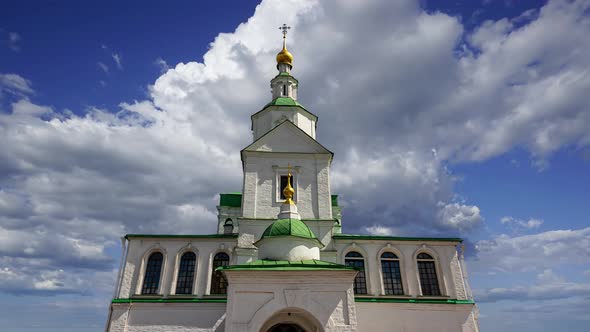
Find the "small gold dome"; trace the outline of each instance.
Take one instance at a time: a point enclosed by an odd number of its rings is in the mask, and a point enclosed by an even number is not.
[[[281,63],[285,63],[290,65],[291,66],[292,66],[293,58],[292,54],[287,50],[285,46],[283,46],[283,49],[278,53],[276,57],[277,65]]]

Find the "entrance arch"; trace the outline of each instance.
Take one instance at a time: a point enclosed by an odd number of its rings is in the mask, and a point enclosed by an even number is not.
[[[276,312],[264,323],[260,329],[260,332],[324,332],[322,325],[320,323],[312,314],[305,310],[300,308],[291,307],[280,310]]]

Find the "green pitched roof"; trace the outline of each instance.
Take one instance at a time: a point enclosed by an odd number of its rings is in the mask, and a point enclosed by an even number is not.
[[[314,259],[310,260],[292,261],[271,260],[263,259],[243,264],[218,267],[216,270],[273,270],[286,271],[309,270],[355,270],[355,268],[339,264]]]
[[[299,237],[312,239],[316,239],[316,237],[310,229],[305,223],[300,220],[296,219],[280,219],[270,224],[263,233],[261,238],[279,236],[295,236]]]

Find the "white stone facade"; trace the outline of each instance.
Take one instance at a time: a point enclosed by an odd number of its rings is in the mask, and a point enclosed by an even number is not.
[[[201,331],[231,331],[274,332],[275,324],[289,324],[307,332],[382,331],[478,331],[477,312],[468,283],[459,238],[411,238],[341,234],[341,210],[331,193],[330,176],[332,153],[315,140],[316,116],[296,104],[298,81],[289,74],[292,64],[278,63],[280,74],[271,81],[273,98],[293,99],[268,107],[252,116],[254,142],[241,151],[244,176],[242,193],[222,194],[218,208],[217,235],[127,235],[123,243],[124,253],[106,328],[106,332],[154,331],[194,332]],[[288,232],[274,237],[265,231],[278,217],[299,229],[308,227],[307,237]],[[281,178],[291,172],[295,206],[283,206]]]

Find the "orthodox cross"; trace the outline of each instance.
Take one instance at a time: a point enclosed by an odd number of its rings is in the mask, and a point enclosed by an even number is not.
[[[286,35],[289,29],[291,29],[291,27],[286,25],[287,24],[283,24],[280,28],[279,26],[279,30],[282,30],[283,37],[285,40],[286,36]]]

